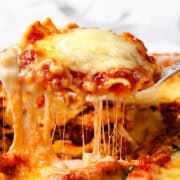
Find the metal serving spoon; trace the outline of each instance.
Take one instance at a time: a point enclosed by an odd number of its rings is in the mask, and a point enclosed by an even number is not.
[[[146,89],[140,91],[142,92],[151,90],[157,87],[169,78],[178,72],[180,72],[180,62],[179,62],[177,63],[176,63],[171,66],[167,68],[164,68],[160,78],[154,85]]]

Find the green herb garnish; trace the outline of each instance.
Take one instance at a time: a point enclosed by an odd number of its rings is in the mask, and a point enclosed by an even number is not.
[[[175,152],[180,151],[180,147],[175,144],[172,144],[173,152]]]
[[[121,178],[121,180],[126,180],[127,177],[130,172],[132,172],[132,171],[134,168],[134,166],[130,166],[130,168],[129,166],[127,170]]]

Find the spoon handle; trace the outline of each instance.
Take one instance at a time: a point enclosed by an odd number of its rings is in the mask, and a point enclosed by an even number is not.
[[[176,63],[169,67],[164,69],[163,73],[162,71],[162,76],[161,77],[156,83],[153,87],[157,87],[159,85],[167,79],[176,73],[180,71],[180,63],[178,63],[180,62]]]
[[[162,73],[161,78],[152,86],[146,89],[144,89],[138,92],[139,93],[143,93],[151,91],[161,84],[166,80],[176,73],[179,72],[180,72],[180,62],[179,62],[177,63],[176,63],[169,67],[164,69]]]

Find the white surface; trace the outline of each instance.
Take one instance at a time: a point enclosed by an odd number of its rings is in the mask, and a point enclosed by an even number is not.
[[[178,19],[180,22],[180,0],[152,0],[148,1],[144,0],[1,0],[0,7],[0,49],[2,49],[17,41],[20,37],[20,36],[29,24],[36,20],[42,20],[46,17],[51,17],[57,26],[62,27],[68,22],[75,22],[85,26],[99,26],[108,29],[112,29],[117,32],[130,31],[144,41],[147,47],[151,51],[180,51],[178,43],[180,43],[180,27],[178,27]],[[58,8],[58,4],[54,2],[58,2],[61,7],[64,1],[73,6],[77,12],[81,13],[85,9],[87,8],[86,13],[82,15],[66,17]],[[118,20],[118,17],[125,13],[129,15],[124,19]]]

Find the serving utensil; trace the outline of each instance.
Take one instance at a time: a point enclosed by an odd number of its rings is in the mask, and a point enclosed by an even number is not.
[[[179,72],[180,72],[180,62],[179,62],[177,63],[176,63],[169,67],[163,69],[163,71],[159,80],[152,86],[148,88],[141,91],[141,92],[152,90],[160,85],[165,81],[175,74]]]

